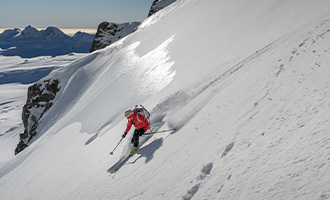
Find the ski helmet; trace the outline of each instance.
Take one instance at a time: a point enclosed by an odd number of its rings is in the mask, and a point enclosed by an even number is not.
[[[125,115],[124,113],[125,117],[128,117],[133,114],[133,111],[132,110],[129,110],[125,111]]]

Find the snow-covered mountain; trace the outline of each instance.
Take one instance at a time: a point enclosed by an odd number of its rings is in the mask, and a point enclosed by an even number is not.
[[[59,90],[52,101],[53,105],[40,119],[36,137],[30,141],[29,147],[16,156],[2,159],[0,167],[0,199],[209,199],[305,199],[330,199],[329,181],[330,171],[330,124],[328,119],[330,114],[330,75],[329,64],[330,24],[329,1],[294,0],[289,1],[275,0],[234,0],[230,1],[216,0],[179,0],[147,18],[135,32],[103,49],[88,55],[62,68],[56,70],[38,83],[42,84],[45,80],[59,80]],[[109,154],[119,142],[126,127],[125,110],[141,103],[151,112],[151,127],[154,131],[175,128],[175,132],[154,134],[140,149],[117,173],[110,175],[106,171],[132,148],[130,141],[133,129],[118,146],[113,155]],[[0,148],[16,147],[19,135],[24,130],[22,125],[1,135]],[[17,97],[0,103],[4,113]],[[5,88],[20,86],[8,84]]]
[[[23,58],[30,58],[40,56],[55,56],[68,54],[73,52],[80,53],[85,53],[89,52],[94,36],[93,34],[78,32],[72,37],[65,34],[59,29],[55,27],[49,27],[44,30],[39,31],[35,28],[31,26],[27,26],[24,30],[17,29],[9,29],[4,31],[0,36],[0,55],[9,56],[19,56]]]

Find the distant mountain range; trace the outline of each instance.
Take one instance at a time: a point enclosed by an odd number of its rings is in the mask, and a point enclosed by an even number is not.
[[[102,22],[98,27],[96,34],[90,34],[82,32],[78,32],[71,37],[62,32],[59,28],[53,27],[49,27],[44,30],[39,31],[35,28],[29,25],[23,30],[17,28],[5,30],[0,36],[0,56],[19,56],[23,58],[30,58],[40,56],[54,56],[65,55],[71,53],[86,53],[101,49],[117,41],[135,31],[140,24],[140,22],[135,22],[118,24],[116,23]],[[177,0],[154,0],[149,12],[148,17],[176,1]]]
[[[0,55],[9,56],[19,56],[23,58],[28,58],[40,56],[55,56],[68,54],[73,52],[80,53],[88,53],[90,49],[95,36],[94,34],[90,34],[82,32],[78,32],[71,37],[63,33],[59,28],[55,27],[49,27],[44,30],[39,31],[35,28],[31,26],[27,26],[24,30],[18,29],[19,28],[5,30],[0,36]]]

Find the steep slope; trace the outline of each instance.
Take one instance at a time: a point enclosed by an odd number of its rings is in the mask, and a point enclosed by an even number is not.
[[[0,199],[44,199],[51,196],[55,199],[330,199],[330,191],[328,187],[330,142],[328,131],[330,127],[329,119],[329,69],[330,15],[327,9],[329,1],[265,1],[259,0],[247,1],[191,0],[176,2],[156,13],[142,23],[137,31],[109,47],[85,57],[65,68],[52,73],[48,78],[59,79],[61,88],[54,101],[54,105],[41,119],[37,137],[27,149],[0,169]],[[114,175],[109,176],[105,171],[123,155],[130,146],[128,136],[111,157],[109,153],[120,139],[126,124],[123,114],[124,110],[141,103],[151,110],[153,130],[176,127],[177,131],[171,134],[165,133],[154,135],[126,165]]]

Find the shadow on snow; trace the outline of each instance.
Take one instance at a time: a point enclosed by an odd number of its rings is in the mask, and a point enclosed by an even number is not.
[[[155,140],[146,146],[143,147],[136,153],[140,156],[133,161],[126,164],[133,164],[138,160],[141,158],[146,157],[145,163],[147,163],[154,158],[154,154],[163,144],[163,138],[160,138]]]
[[[38,81],[42,78],[48,75],[55,67],[49,67],[45,68],[42,68],[26,70],[17,70],[4,72],[0,72],[0,84],[20,83],[23,84],[30,84]]]

